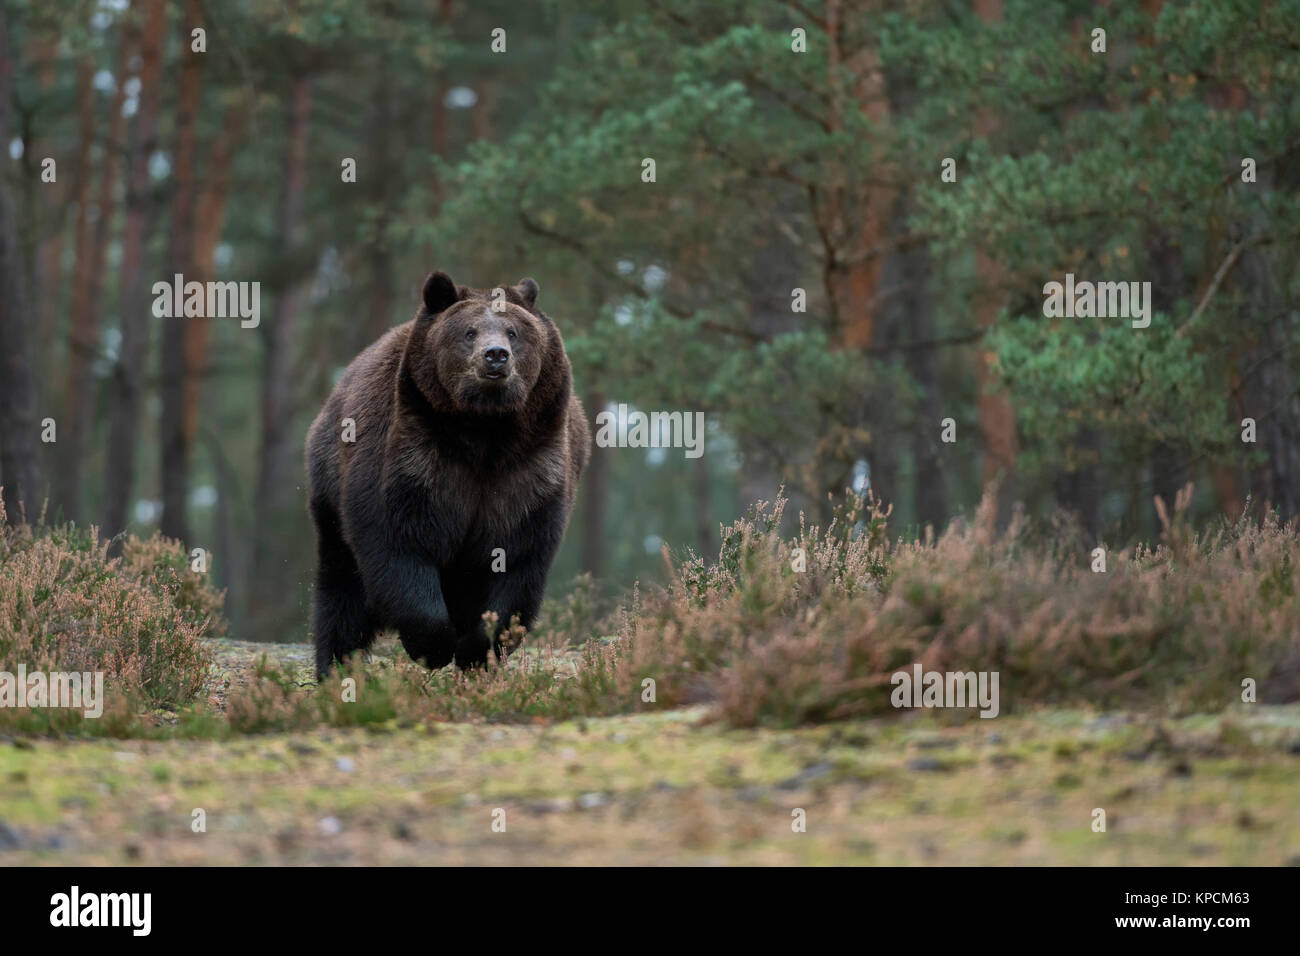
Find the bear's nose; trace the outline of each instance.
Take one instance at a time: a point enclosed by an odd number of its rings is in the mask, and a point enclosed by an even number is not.
[[[483,354],[484,359],[488,367],[492,369],[498,369],[504,366],[508,362],[510,355],[509,350],[503,347],[497,346],[486,348]]]

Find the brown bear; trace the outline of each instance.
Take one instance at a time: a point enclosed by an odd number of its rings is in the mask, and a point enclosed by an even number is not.
[[[368,648],[379,630],[394,628],[411,657],[435,669],[455,660],[461,668],[486,663],[489,644],[499,658],[504,653],[499,636],[514,614],[528,628],[539,609],[548,572],[572,511],[578,482],[590,456],[589,424],[572,386],[571,367],[558,329],[536,306],[538,284],[527,277],[515,285],[485,291],[456,285],[444,272],[433,272],[423,286],[422,305],[414,319],[389,331],[351,362],[311,426],[306,443],[310,511],[317,531],[319,560],[313,615],[317,671],[322,675],[354,650]],[[489,642],[481,615],[490,610],[499,615],[495,637]]]

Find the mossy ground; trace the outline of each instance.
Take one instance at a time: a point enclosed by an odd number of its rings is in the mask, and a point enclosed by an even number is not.
[[[696,707],[643,715],[528,725],[454,723],[234,737],[224,741],[11,739],[0,742],[0,862],[7,864],[713,864],[1174,864],[1271,865],[1300,862],[1300,706],[1241,705],[1215,715],[1185,718],[1047,710],[947,725],[930,715],[913,713],[791,730],[727,730]],[[210,688],[219,706],[229,686],[247,680],[260,653],[307,676],[312,656],[308,647],[214,641],[218,663]],[[792,811],[806,811],[806,833],[791,832]],[[1107,812],[1106,833],[1092,831],[1094,807]],[[206,813],[206,832],[192,832],[193,810]],[[505,832],[492,829],[496,810],[504,810]]]

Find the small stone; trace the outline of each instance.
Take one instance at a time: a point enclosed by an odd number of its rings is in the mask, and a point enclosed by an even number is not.
[[[0,819],[0,851],[21,849],[25,844],[25,840],[21,832],[10,826]]]
[[[908,768],[915,771],[926,772],[946,771],[951,768],[944,761],[934,758],[924,757],[926,758],[917,758],[909,761]]]
[[[543,814],[554,812],[568,812],[573,810],[575,805],[573,799],[566,797],[556,797],[545,801],[529,804],[527,808],[529,812]]]
[[[808,782],[828,775],[833,769],[833,764],[823,762],[806,766],[799,774],[777,784],[778,788],[784,790],[796,790]]]

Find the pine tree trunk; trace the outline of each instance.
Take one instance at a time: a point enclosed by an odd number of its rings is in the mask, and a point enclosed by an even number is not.
[[[395,323],[393,292],[394,288],[393,256],[387,233],[395,213],[393,191],[397,186],[392,141],[393,121],[392,110],[393,88],[391,70],[386,58],[377,65],[378,75],[373,114],[368,145],[369,155],[373,157],[362,183],[368,197],[379,212],[374,236],[368,244],[366,252],[370,287],[367,314],[362,325],[364,342],[353,343],[357,352],[377,339]],[[410,317],[404,314],[402,321]]]
[[[79,513],[91,514],[91,504],[85,500],[87,490],[81,480],[89,456],[99,402],[98,379],[94,377],[93,361],[100,348],[104,278],[109,241],[112,229],[125,126],[123,107],[126,99],[125,84],[128,63],[133,52],[130,33],[124,33],[120,39],[114,69],[115,91],[111,101],[108,130],[105,142],[90,253],[89,271],[84,278],[85,297],[84,314],[73,314],[74,326],[80,328],[73,341],[83,360],[79,363],[70,363],[70,367],[81,366],[71,407],[73,431],[72,456],[76,476],[75,481]],[[92,507],[97,507],[102,503],[96,500]]]
[[[175,315],[162,326],[160,393],[161,402],[160,453],[162,499],[161,533],[184,542],[191,538],[186,513],[193,442],[185,429],[186,354],[187,324],[196,320]],[[202,22],[199,0],[187,0],[181,28],[181,68],[176,119],[176,143],[173,156],[174,188],[172,199],[171,274],[181,274],[186,282],[197,279],[195,264],[196,214],[195,167],[197,147],[197,128],[201,97],[202,64],[205,55],[192,52],[190,45],[191,30]]]
[[[0,480],[7,520],[11,524],[36,519],[39,513],[41,494],[34,382],[30,338],[31,318],[27,308],[24,259],[19,241],[16,217],[17,211],[7,178],[0,176],[0,340],[5,344],[0,353]],[[9,42],[6,10],[0,5],[0,143],[10,142],[13,65]]]
[[[1015,497],[1014,474],[1018,450],[1015,413],[1008,396],[995,382],[992,367],[995,355],[981,345],[976,351],[977,408],[983,451],[982,482],[986,489],[994,480],[999,482],[997,521],[1003,522],[1009,519],[1011,504]],[[988,330],[992,328],[1003,305],[1005,273],[1001,265],[984,248],[976,249],[976,273],[982,284],[974,302],[977,329]],[[1003,20],[1003,0],[975,0],[974,9],[978,19],[987,24]],[[985,114],[976,120],[977,135],[988,136],[994,129],[995,119]]]
[[[449,147],[449,120],[446,99],[449,89],[448,72],[444,64],[437,70],[433,78],[432,87],[433,100],[430,123],[430,152],[432,156],[443,158],[447,156]],[[435,216],[443,200],[443,186],[436,172],[430,178],[431,207],[429,211],[430,218]],[[437,20],[440,26],[445,27],[450,23],[453,15],[453,0],[438,0]],[[437,251],[430,248],[426,252],[431,258]]]
[[[251,612],[264,622],[280,601],[284,582],[283,551],[277,531],[289,509],[301,506],[296,493],[302,484],[300,435],[293,430],[295,414],[293,360],[299,310],[299,290],[292,281],[279,292],[269,327],[265,328],[265,352],[262,381],[262,437],[256,499],[257,530]],[[281,243],[292,254],[300,245],[302,203],[306,182],[309,126],[312,104],[311,82],[304,73],[292,78],[282,192],[278,217],[278,231]]]
[[[87,282],[73,282],[69,312],[64,400],[58,420],[60,441],[56,443],[56,459],[59,464],[54,477],[54,501],[56,512],[66,519],[81,518],[80,498],[82,465],[89,446],[90,423],[86,420],[93,407],[90,394],[93,359],[97,346],[95,311],[92,307]],[[88,54],[78,63],[76,85],[76,110],[78,118],[78,142],[75,171],[74,202],[76,206],[74,276],[89,277],[92,272],[93,229],[89,218],[94,170],[90,159],[95,136],[94,63]]]
[[[215,277],[215,251],[222,232],[231,183],[231,168],[234,154],[242,143],[251,103],[242,96],[237,102],[228,106],[218,142],[212,148],[202,150],[212,156],[206,177],[206,187],[197,200],[195,219],[195,240],[192,270],[196,281],[205,282]],[[187,453],[192,453],[197,437],[200,387],[205,373],[205,365],[213,317],[205,313],[202,317],[184,320],[184,368],[181,429]]]
[[[128,141],[126,209],[120,278],[120,349],[108,386],[109,427],[102,525],[103,533],[109,538],[125,530],[134,477],[142,397],[142,374],[148,349],[149,285],[144,270],[145,250],[156,220],[157,203],[151,192],[147,162],[157,146],[157,132],[161,98],[161,65],[166,22],[166,0],[147,0],[143,27],[132,25],[131,32],[140,32],[140,104]]]
[[[63,384],[55,382],[55,327],[64,289],[61,266],[68,205],[64,180],[58,179],[51,183],[41,181],[42,159],[52,156],[52,149],[44,128],[34,135],[24,135],[25,145],[23,157],[24,173],[30,186],[27,200],[31,203],[25,209],[25,221],[35,244],[30,283],[26,286],[31,296],[29,307],[37,326],[33,344],[38,365],[38,400],[46,407],[53,407],[52,394],[61,391]],[[29,34],[29,56],[43,96],[48,95],[55,86],[57,78],[58,38],[53,33],[33,31]]]
[[[905,319],[907,343],[906,362],[909,373],[921,391],[912,436],[913,467],[915,472],[915,515],[918,526],[933,525],[937,531],[942,531],[948,516],[947,492],[945,481],[944,457],[941,453],[940,422],[944,416],[943,387],[939,352],[936,347],[917,347],[918,343],[933,341],[936,336],[934,305],[929,282],[933,266],[926,246],[918,245],[899,252],[899,283],[905,291],[900,297],[899,312]],[[898,217],[900,224],[907,222],[911,207],[910,198],[901,205]]]

